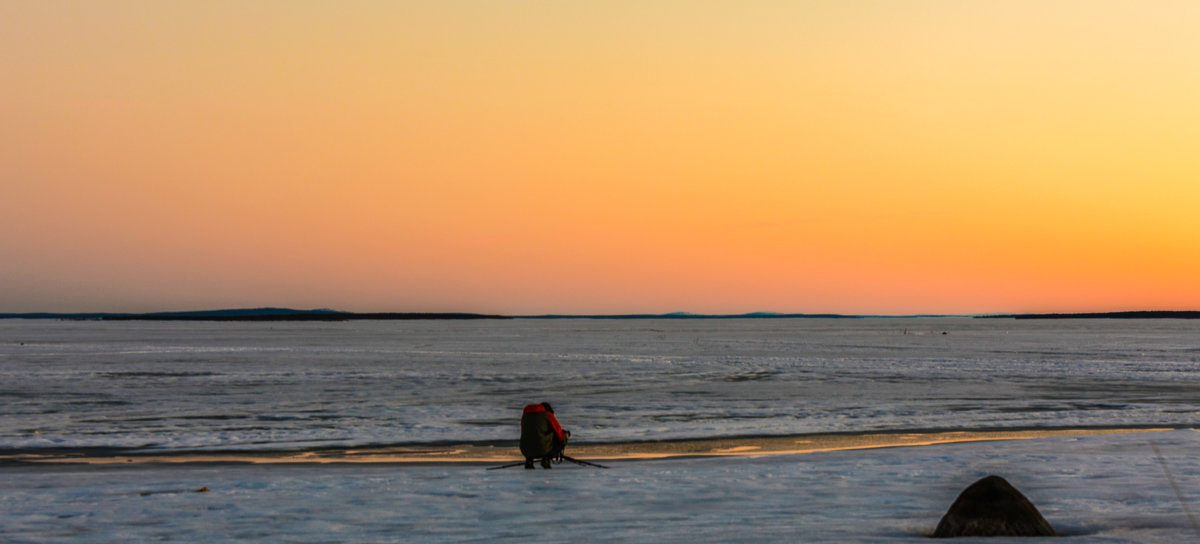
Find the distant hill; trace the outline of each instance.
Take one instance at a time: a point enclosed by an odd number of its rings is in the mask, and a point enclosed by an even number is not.
[[[337,315],[346,313],[328,309],[301,310],[282,308],[264,307],[266,308],[231,309],[167,312],[158,312],[132,315],[156,318],[215,317],[269,316],[321,315]]]

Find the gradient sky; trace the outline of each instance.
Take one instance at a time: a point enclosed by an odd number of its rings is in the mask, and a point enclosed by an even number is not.
[[[1200,308],[1200,3],[1192,1],[531,1],[31,1],[0,3],[0,311],[148,311],[252,306],[327,307],[358,311],[471,311],[509,313],[739,312],[946,313]]]

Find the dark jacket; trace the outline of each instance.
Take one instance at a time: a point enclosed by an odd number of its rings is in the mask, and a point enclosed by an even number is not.
[[[531,404],[524,407],[521,423],[521,432],[520,449],[525,458],[540,458],[545,456],[555,449],[555,445],[565,443],[566,439],[563,431],[555,416],[539,404]]]

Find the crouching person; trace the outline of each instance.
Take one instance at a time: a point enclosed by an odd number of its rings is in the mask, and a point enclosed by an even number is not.
[[[562,455],[565,446],[570,433],[562,429],[554,414],[554,410],[548,402],[537,404],[530,404],[524,407],[521,423],[521,430],[520,449],[525,459],[525,469],[533,469],[535,460],[540,459],[542,468],[551,469],[551,460]]]

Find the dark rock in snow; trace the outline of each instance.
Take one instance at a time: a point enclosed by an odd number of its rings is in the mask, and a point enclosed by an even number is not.
[[[974,536],[1057,536],[1056,532],[1035,507],[1026,497],[1001,477],[992,475],[977,481],[963,491],[940,521],[932,536],[936,538],[944,538]]]

